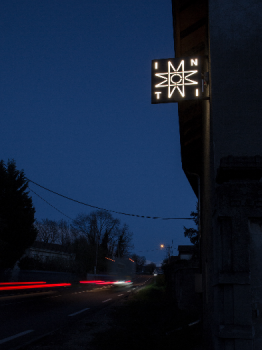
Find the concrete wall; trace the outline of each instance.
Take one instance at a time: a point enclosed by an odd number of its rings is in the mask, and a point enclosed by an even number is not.
[[[250,244],[250,261],[252,269],[251,270],[251,278],[252,312],[252,319],[254,334],[254,350],[262,349],[262,219],[254,218],[249,218],[248,224],[251,241]]]
[[[191,261],[183,260],[179,260],[176,262],[172,262],[168,264],[164,267],[164,271],[165,279],[167,286],[167,290],[169,294],[176,302],[179,309],[191,314],[195,316],[196,319],[201,318],[202,302],[202,290],[199,285],[200,277],[200,271],[198,266]]]
[[[44,281],[48,283],[75,283],[79,282],[80,278],[76,275],[71,273],[61,272],[44,271],[30,270],[21,270],[17,273],[16,280],[19,281],[23,282],[28,281]]]
[[[202,302],[201,304],[202,296],[200,293],[196,293],[196,274],[200,271],[196,268],[181,268],[174,271],[173,280],[174,278],[174,286],[173,284],[175,298],[176,298],[178,309],[194,314],[196,318],[199,318],[201,314]]]
[[[206,269],[204,286],[206,297],[204,301],[204,316],[207,342],[206,349],[226,350],[258,350],[262,348],[262,324],[261,320],[262,304],[262,198],[262,158],[254,157],[230,157],[221,163],[214,199],[211,236],[213,240],[206,240],[211,246],[206,243],[203,255]]]

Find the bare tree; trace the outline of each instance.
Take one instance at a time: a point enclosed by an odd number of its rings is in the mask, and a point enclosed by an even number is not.
[[[75,236],[85,236],[91,245],[100,244],[105,234],[107,234],[109,238],[113,237],[116,233],[117,228],[119,227],[120,221],[117,219],[113,218],[109,212],[101,210],[100,210],[89,213],[91,214],[79,214],[73,222],[72,226],[72,230]]]
[[[52,220],[47,219],[43,219],[40,221],[36,220],[35,223],[35,227],[37,228],[38,232],[36,240],[41,242],[48,243],[59,243],[59,237],[58,226],[57,222]]]
[[[75,240],[81,237],[85,238],[90,248],[89,254],[93,255],[93,264],[101,269],[104,269],[104,265],[105,257],[121,256],[126,256],[132,246],[131,242],[132,238],[132,234],[125,223],[122,227],[120,224],[120,220],[113,217],[109,212],[102,210],[94,211],[89,214],[79,214],[73,222],[71,230]]]
[[[68,246],[71,244],[72,240],[72,236],[70,224],[66,221],[62,219],[57,223],[57,224],[59,240],[59,243],[64,246]]]

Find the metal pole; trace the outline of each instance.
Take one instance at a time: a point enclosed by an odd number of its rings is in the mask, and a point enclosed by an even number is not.
[[[96,244],[95,259],[94,274],[95,275],[96,275],[97,261],[97,256],[98,244],[97,233],[96,235]]]

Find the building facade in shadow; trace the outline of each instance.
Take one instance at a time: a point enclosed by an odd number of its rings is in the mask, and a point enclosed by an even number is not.
[[[205,349],[226,350],[262,350],[262,165],[262,107],[261,90],[262,70],[260,64],[262,60],[262,42],[261,25],[262,2],[255,0],[221,0],[172,0],[174,30],[175,58],[197,56],[201,57],[201,65],[203,84],[203,97],[198,100],[178,102],[182,163],[183,170],[200,202],[200,224],[203,285],[203,314]]]

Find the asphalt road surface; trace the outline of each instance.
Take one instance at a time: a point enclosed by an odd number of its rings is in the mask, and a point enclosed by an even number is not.
[[[69,324],[82,317],[96,312],[106,307],[111,303],[120,298],[124,298],[128,293],[141,288],[148,283],[152,276],[137,275],[132,284],[127,284],[124,286],[104,286],[98,285],[82,284],[45,291],[30,292],[26,291],[20,292],[22,294],[6,295],[0,295],[0,350],[6,350],[15,349],[46,334]]]

